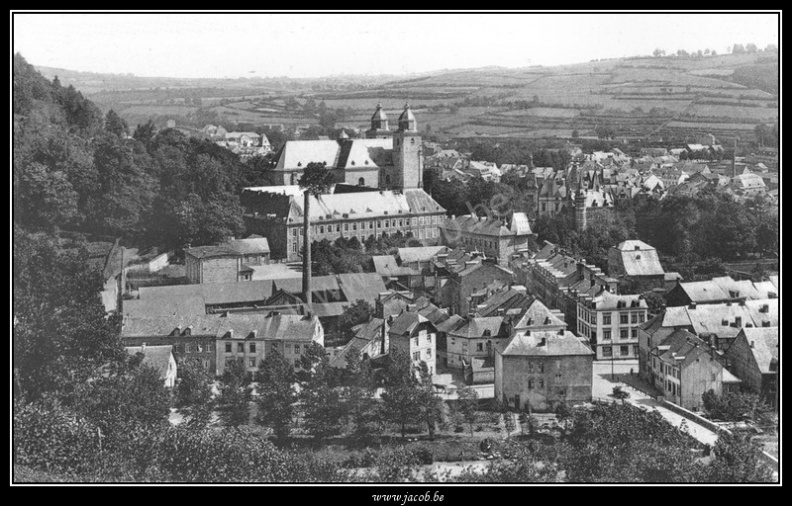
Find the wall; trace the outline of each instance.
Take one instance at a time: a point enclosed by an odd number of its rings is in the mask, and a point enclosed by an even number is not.
[[[224,257],[220,258],[209,258],[203,259],[200,263],[201,270],[200,283],[212,283],[235,282],[239,281],[239,271],[241,267],[241,259],[234,257]]]
[[[502,281],[510,285],[513,283],[513,276],[491,264],[483,264],[482,267],[462,277],[455,277],[459,280],[459,284],[453,283],[453,288],[451,294],[451,309],[457,308],[457,314],[461,316],[467,316],[470,310],[469,299],[471,293],[482,289],[489,285],[496,280]]]
[[[762,390],[762,375],[757,365],[749,344],[743,334],[740,334],[726,352],[727,357],[730,359],[732,365],[731,372],[742,380],[742,387],[747,390],[756,394],[760,394]]]
[[[552,411],[557,404],[563,401],[573,404],[590,401],[592,396],[593,356],[537,357],[511,356],[502,357],[499,361],[497,353],[496,359],[496,393],[502,401],[505,395],[510,407],[515,408],[514,399],[517,394],[520,398],[520,410],[529,402],[532,410],[541,411]],[[533,379],[533,388],[529,388],[529,379]],[[539,387],[539,380],[543,380],[543,386]]]
[[[196,335],[188,336],[183,336],[157,336],[135,337],[121,337],[125,346],[141,346],[145,344],[148,346],[154,346],[171,345],[173,354],[176,359],[180,361],[190,359],[197,359],[212,374],[217,374],[216,347],[216,340],[215,336],[200,336]]]
[[[661,398],[659,398],[662,405],[668,409],[716,433],[723,432],[730,434],[732,433],[727,429],[722,428],[716,424],[709,420],[678,405]]]

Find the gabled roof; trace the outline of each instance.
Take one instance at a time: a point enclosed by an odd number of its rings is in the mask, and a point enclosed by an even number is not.
[[[647,308],[646,301],[639,294],[631,295],[623,294],[619,295],[613,294],[603,288],[600,293],[595,296],[592,301],[595,305],[597,310],[618,309],[630,309],[634,303],[640,308]]]
[[[209,315],[178,316],[136,317],[126,317],[123,322],[121,334],[121,338],[167,336],[179,329],[180,336],[190,327],[190,336],[209,336],[216,337],[220,326],[220,315],[216,314]]]
[[[400,336],[411,335],[413,331],[417,328],[420,323],[427,323],[431,324],[428,319],[417,313],[408,312],[404,312],[394,319],[390,326],[389,333]]]
[[[777,372],[777,363],[779,359],[779,331],[778,327],[770,327],[768,328],[745,328],[741,330],[750,346],[758,367],[763,374]],[[776,364],[771,368],[774,360]]]
[[[657,252],[655,248],[639,240],[629,240],[621,243],[616,248],[619,252],[625,272],[628,276],[651,276],[664,274]]]
[[[587,356],[595,354],[571,332],[565,330],[562,336],[557,332],[545,332],[537,331],[529,334],[517,333],[511,339],[497,346],[498,351],[505,356],[577,356],[582,355]]]
[[[529,307],[526,312],[518,322],[514,326],[515,329],[520,329],[532,327],[551,326],[561,326],[566,327],[566,323],[558,317],[558,314],[548,308],[542,302],[537,299]]]
[[[385,292],[386,288],[381,276],[377,273],[346,273],[337,275],[339,285],[345,297],[351,302],[361,299],[373,304],[381,292]]]
[[[436,327],[439,332],[449,333],[457,329],[461,326],[466,324],[466,320],[462,317],[458,315],[453,315],[446,319],[436,324]]]
[[[250,338],[255,330],[256,339],[280,339],[312,341],[315,334],[321,326],[317,316],[312,317],[294,314],[272,314],[230,313],[221,319],[222,324],[219,329],[219,337],[238,339]],[[233,335],[228,333],[233,329]]]
[[[206,313],[206,303],[204,297],[203,285],[180,285],[156,287],[140,287],[139,292],[139,299],[123,300],[123,314],[132,317],[144,317],[184,315],[202,315]]]
[[[722,287],[710,279],[709,281],[685,282],[680,282],[678,285],[688,297],[693,302],[701,303],[715,301],[724,301],[732,298]]]
[[[184,250],[185,255],[189,255],[200,259],[204,258],[227,257],[237,257],[239,254],[236,250],[224,245],[220,245],[218,246],[203,246],[192,248],[188,248]]]
[[[263,237],[240,239],[229,241],[224,245],[244,255],[269,253],[270,251],[267,238]]]
[[[381,276],[392,277],[420,275],[420,271],[406,266],[400,266],[395,258],[391,255],[378,255],[372,257],[376,273]]]
[[[503,320],[503,317],[476,317],[470,318],[466,324],[455,330],[448,333],[458,337],[468,338],[498,337]]]

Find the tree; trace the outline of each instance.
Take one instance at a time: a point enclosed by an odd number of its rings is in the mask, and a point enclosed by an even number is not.
[[[387,419],[399,426],[402,438],[405,437],[407,423],[413,422],[421,418],[422,393],[418,386],[417,381],[413,373],[411,359],[406,353],[398,349],[391,349],[390,358],[386,374],[386,385],[382,394],[383,406]]]
[[[718,436],[713,453],[715,458],[704,471],[702,480],[714,483],[757,483],[774,481],[772,473],[759,459],[760,449],[750,442],[750,438],[722,433]]]
[[[128,132],[128,126],[126,121],[122,118],[111,108],[105,116],[105,131],[119,137],[125,137]]]
[[[312,308],[311,277],[311,256],[310,223],[309,219],[310,213],[310,198],[314,197],[326,192],[334,182],[333,174],[326,168],[324,164],[316,162],[310,162],[306,167],[298,183],[304,192],[303,219],[303,268],[304,272],[303,281],[303,292],[307,306]]]
[[[187,425],[199,428],[204,428],[210,420],[214,402],[212,396],[212,377],[208,370],[196,359],[187,359],[178,364],[178,376],[174,392],[175,402],[177,408],[188,417]]]
[[[352,328],[360,324],[368,322],[374,314],[374,308],[367,301],[359,299],[350,305],[345,307],[344,311],[338,318],[336,325],[336,330],[344,344],[349,341],[349,339],[352,335]]]
[[[157,133],[157,129],[153,121],[154,120],[148,120],[144,125],[138,124],[133,134],[133,138],[138,141],[144,144],[144,145],[148,145],[153,139]]]
[[[304,415],[303,420],[306,431],[314,437],[316,443],[320,444],[327,437],[336,435],[341,432],[344,410],[339,392],[329,384],[328,377],[330,370],[328,357],[321,346],[315,343],[313,348],[321,348],[321,355],[317,353],[311,364],[304,364],[307,374],[307,378],[302,384],[301,396],[304,407]]]
[[[294,388],[295,379],[294,366],[283,357],[278,351],[275,350],[267,354],[266,358],[261,362],[257,376],[259,400],[258,405],[258,422],[271,428],[280,441],[286,440],[290,433],[294,420],[294,404],[297,400],[297,394]]]
[[[473,436],[473,432],[474,426],[477,420],[476,411],[478,407],[478,396],[477,392],[468,386],[466,386],[458,390],[458,394],[457,409],[469,426],[471,436]]]
[[[660,57],[665,56],[665,50],[658,48],[656,49],[655,49],[653,53],[654,57]]]
[[[346,390],[345,409],[347,417],[353,428],[353,434],[356,439],[364,440],[379,429],[381,417],[378,403],[374,397],[376,388],[369,360],[363,358],[358,351],[353,348],[345,356],[347,362],[346,375],[350,384]]]
[[[688,52],[682,49],[679,49],[677,52],[677,56],[680,57],[685,57],[689,56]]]
[[[577,129],[573,129],[572,134],[571,132],[571,137],[575,139],[579,138],[579,133]]]
[[[758,50],[756,44],[752,43],[748,43],[747,45],[746,43],[745,49],[747,53],[756,53]]]
[[[220,381],[220,390],[219,403],[220,417],[224,425],[234,427],[247,424],[250,417],[250,408],[251,392],[248,382],[248,374],[245,367],[244,359],[239,358],[226,361],[225,369]]]
[[[732,48],[732,53],[735,54],[744,54],[746,51],[743,45],[741,44],[734,44]]]

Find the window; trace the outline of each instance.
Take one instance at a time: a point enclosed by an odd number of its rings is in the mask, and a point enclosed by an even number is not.
[[[324,227],[323,225],[319,227],[320,233],[323,234],[324,234]]]
[[[629,317],[627,313],[621,313],[620,316],[620,323],[623,324],[628,324],[628,317]]]
[[[355,223],[353,223],[353,230],[357,230],[357,224]]]
[[[609,314],[604,314],[603,317],[603,324],[606,325],[611,325],[611,315]]]
[[[185,347],[185,352],[187,353],[191,353],[191,346],[190,344],[186,344]]]
[[[249,345],[249,349],[251,353],[255,353],[256,351],[256,343],[250,343]]]
[[[286,352],[291,353],[292,349],[292,345],[290,343],[286,343],[288,344],[285,344],[285,348]]]
[[[611,338],[611,330],[606,330],[603,330],[603,339],[608,340],[612,339]]]
[[[483,343],[477,343],[476,346],[476,351],[481,352],[483,351]]]
[[[294,237],[296,237],[298,233],[297,228],[293,228],[292,231],[293,238]]]
[[[538,371],[543,373],[545,369],[544,366],[544,362],[539,362],[538,365]]]
[[[432,357],[432,353],[431,349],[427,349],[426,352],[426,354],[427,358],[431,358]]]
[[[638,321],[639,323],[643,323],[645,320],[645,314],[642,313],[638,315]]]
[[[369,229],[373,229],[374,227],[374,222],[369,222]]]
[[[539,378],[538,381],[538,386],[539,388],[543,388],[544,386],[544,380],[541,378]]]
[[[225,343],[225,352],[228,353],[232,353],[232,343]]]
[[[603,357],[608,357],[608,358],[612,357],[613,353],[612,348],[611,346],[603,346],[602,349],[602,353]]]
[[[621,356],[629,356],[629,346],[620,346],[620,352]]]
[[[340,224],[337,224],[336,227],[336,232],[340,232],[341,228],[340,229]]]
[[[633,338],[637,338],[637,329],[632,329],[631,332],[631,337]]]
[[[292,245],[292,251],[296,253],[298,250],[298,243],[295,241]]]
[[[244,343],[237,343],[237,351],[240,353],[244,353]]]
[[[249,367],[254,368],[256,365],[256,359],[254,358],[250,358],[248,361],[248,363]]]
[[[204,351],[203,349],[203,345],[199,344],[196,344],[196,350],[198,353],[202,353]]]
[[[430,334],[426,336],[426,339],[427,343],[431,343],[432,341],[432,335]]]
[[[631,323],[634,324],[638,323],[638,315],[637,313],[633,313],[631,316]]]
[[[414,346],[419,346],[419,339],[420,338],[416,337],[414,339]]]
[[[528,365],[528,372],[534,372],[534,364],[533,362],[529,362]]]
[[[628,338],[628,331],[627,329],[624,329],[620,330],[620,336],[623,340],[624,339]]]
[[[344,225],[344,231],[348,231],[349,229],[349,225],[350,224],[346,223]]]
[[[414,361],[419,361],[420,359],[420,352],[418,351],[414,352],[413,351],[412,357]]]
[[[528,381],[528,389],[533,389],[534,386],[534,382],[533,378],[529,378]]]
[[[301,353],[301,349],[299,344],[295,344],[294,347],[294,352],[295,354],[299,354]]]

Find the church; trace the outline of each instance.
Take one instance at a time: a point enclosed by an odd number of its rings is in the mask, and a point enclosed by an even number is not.
[[[407,104],[398,120],[398,130],[390,130],[387,116],[379,103],[364,139],[353,139],[343,136],[337,140],[288,141],[278,155],[276,186],[245,188],[241,197],[247,231],[267,237],[273,258],[294,262],[301,258],[304,194],[298,183],[306,166],[313,162],[323,163],[334,175],[337,184],[333,193],[311,196],[309,219],[312,239],[316,241],[357,238],[361,243],[370,237],[409,233],[424,245],[436,245],[440,240],[440,228],[446,219],[446,211],[422,189],[423,155],[415,117]]]
[[[403,191],[422,187],[423,169],[421,140],[415,117],[409,105],[405,105],[404,110],[398,119],[398,128],[394,131],[390,130],[388,117],[379,103],[371,119],[371,126],[364,139],[351,139],[342,132],[338,140],[310,140],[288,141],[279,152],[274,172],[275,176],[274,185],[297,185],[305,167],[312,162],[323,163],[334,174],[336,183],[366,187],[374,189]]]

